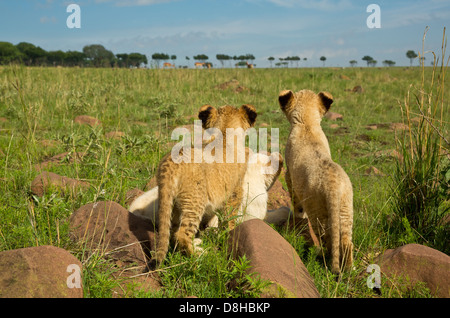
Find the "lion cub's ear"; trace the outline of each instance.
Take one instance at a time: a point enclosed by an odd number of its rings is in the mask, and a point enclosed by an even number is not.
[[[325,108],[325,112],[326,112],[330,109],[331,105],[333,102],[333,96],[328,92],[320,92],[318,95],[321,100],[323,105]]]
[[[198,117],[202,122],[202,127],[205,129],[213,127],[213,126],[216,121],[218,112],[216,108],[215,108],[210,105],[203,105],[199,110]]]
[[[282,110],[282,111],[286,111],[286,110],[289,105],[294,99],[294,94],[292,91],[288,90],[284,90],[281,92],[280,93],[278,98],[280,106]]]
[[[254,106],[249,104],[245,104],[244,106],[243,104],[239,110],[245,117],[250,125],[251,128],[254,124],[256,120],[257,115],[256,110]]]

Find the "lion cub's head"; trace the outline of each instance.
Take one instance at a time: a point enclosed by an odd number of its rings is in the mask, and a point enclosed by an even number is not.
[[[282,110],[285,114],[291,125],[298,123],[309,125],[320,123],[321,119],[330,108],[333,102],[333,98],[331,94],[327,92],[321,92],[317,94],[310,90],[304,90],[294,93],[289,90],[284,90],[279,95],[279,103]]]
[[[245,130],[253,126],[256,120],[257,115],[255,107],[251,105],[246,104],[241,106],[240,108],[236,108],[232,106],[223,106],[217,109],[209,105],[205,105],[200,108],[199,112],[198,117],[202,122],[202,126],[204,129],[213,128],[218,128],[222,133],[226,133],[226,128],[241,128]]]

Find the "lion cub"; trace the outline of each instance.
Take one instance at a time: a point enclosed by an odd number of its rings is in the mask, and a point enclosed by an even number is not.
[[[267,221],[269,223],[277,224],[287,220],[289,216],[290,210],[286,207],[281,208],[274,210],[267,211],[268,192],[279,176],[283,165],[283,159],[281,155],[276,153],[269,155],[258,153],[250,155],[246,172],[243,181],[242,201],[237,203],[239,206],[236,216],[236,223],[240,223],[244,221],[256,218]],[[159,226],[158,205],[158,187],[154,187],[137,198],[132,202],[128,210],[130,212],[142,216],[151,220],[154,225]],[[204,215],[201,222],[200,228],[205,227],[217,227],[219,222],[217,216],[213,215]],[[176,230],[179,225],[179,211],[175,208],[172,215],[172,230]],[[272,165],[279,167],[275,170]]]
[[[241,133],[254,125],[257,115],[253,105],[243,105],[240,109],[230,106],[224,106],[217,109],[209,105],[205,105],[200,108],[198,116],[202,123],[203,128],[217,128],[222,134],[223,138],[222,147],[223,158],[222,162],[207,163],[203,157],[201,162],[192,161],[187,163],[182,161],[178,163],[173,160],[171,152],[161,160],[156,176],[158,186],[159,224],[159,232],[156,253],[149,266],[156,267],[163,261],[168,250],[171,228],[172,210],[176,209],[180,214],[179,228],[174,234],[175,241],[181,249],[192,255],[194,251],[194,238],[204,214],[210,214],[226,205],[228,200],[242,200],[242,189],[244,176],[247,168],[248,156],[248,150],[245,151],[245,161],[241,163],[237,160],[227,160],[226,156],[227,150],[227,128],[241,129]],[[236,157],[238,145],[233,144],[231,151]],[[191,148],[191,159],[195,156],[195,149]],[[207,143],[202,146],[204,150]]]
[[[329,109],[334,100],[330,93],[326,92],[315,93],[309,90],[302,90],[296,93],[286,90],[279,93],[279,104],[290,123],[291,129],[286,146],[285,157],[287,167],[286,180],[295,208],[302,208],[310,220],[314,230],[318,235],[323,236],[328,250],[331,254],[331,269],[333,273],[340,273],[340,260],[347,269],[351,268],[353,256],[352,231],[353,221],[353,194],[351,181],[343,169],[332,160],[328,141],[320,125],[323,116]]]

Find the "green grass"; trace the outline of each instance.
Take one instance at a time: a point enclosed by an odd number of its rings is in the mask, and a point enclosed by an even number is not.
[[[161,157],[170,150],[169,136],[174,127],[191,123],[201,105],[210,104],[215,106],[253,104],[258,111],[257,128],[262,122],[279,129],[281,154],[289,132],[289,124],[278,107],[277,96],[282,89],[328,91],[335,97],[331,111],[343,114],[343,121],[333,122],[323,120],[322,127],[328,137],[333,157],[348,173],[354,187],[354,220],[355,270],[337,277],[331,274],[323,260],[308,249],[303,240],[290,231],[277,229],[296,249],[313,277],[322,297],[377,297],[366,285],[365,269],[380,252],[400,244],[383,226],[383,216],[393,214],[392,176],[396,170],[396,160],[383,153],[397,148],[395,133],[386,129],[366,130],[368,124],[403,122],[401,107],[410,85],[420,87],[422,70],[418,68],[275,69],[149,70],[70,68],[49,68],[11,66],[0,68],[0,116],[8,119],[0,124],[0,251],[47,244],[74,250],[68,236],[68,219],[72,212],[82,205],[99,200],[113,200],[125,206],[125,192],[136,187],[143,189],[155,172]],[[233,262],[226,257],[225,247],[226,231],[204,233],[204,245],[209,252],[200,258],[186,257],[175,251],[169,252],[164,271],[160,273],[166,288],[158,293],[131,292],[130,297],[182,297],[192,295],[203,297],[256,297],[264,287],[264,282],[254,277],[245,277],[246,259]],[[30,183],[39,173],[33,165],[62,152],[80,152],[85,154],[81,162],[53,166],[49,171],[74,178],[89,181],[92,188],[74,196],[52,192],[39,199],[30,195]],[[100,255],[83,261],[85,272],[85,297],[109,297],[116,284],[112,265]],[[82,114],[96,117],[104,124],[100,127],[94,128],[74,124],[74,117]],[[237,93],[231,90],[219,90],[214,86],[236,78],[247,90]],[[385,297],[427,296],[426,292],[383,291]],[[105,138],[105,133],[116,130],[124,132],[126,136],[118,140]],[[365,171],[373,165],[385,176],[366,175]],[[365,91],[361,94],[346,91],[360,84]],[[450,123],[450,114],[446,101],[443,122]],[[44,140],[54,140],[51,146],[43,146]],[[425,68],[425,76],[431,76],[433,69]],[[234,289],[227,288],[234,282],[241,287]],[[339,75],[347,75],[351,80],[342,80]],[[337,124],[340,128],[331,128],[330,124]]]

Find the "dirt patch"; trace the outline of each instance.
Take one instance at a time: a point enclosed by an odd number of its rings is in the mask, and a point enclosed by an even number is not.
[[[216,86],[217,89],[224,90],[231,90],[235,92],[236,93],[240,93],[245,91],[249,91],[249,89],[241,85],[240,84],[236,79],[232,79],[232,80],[222,83]]]

